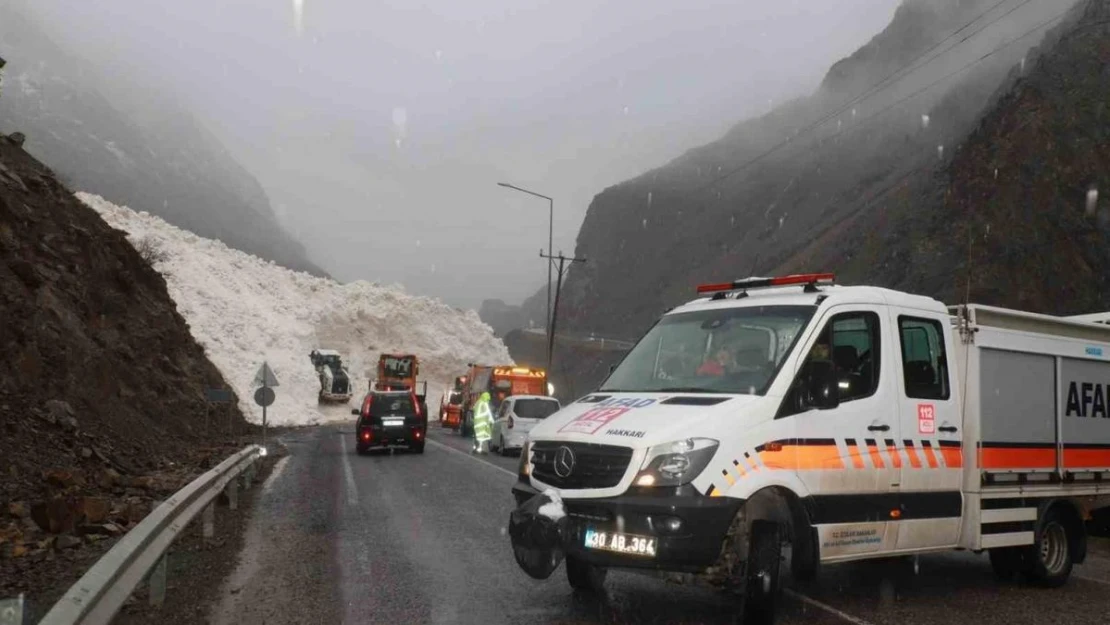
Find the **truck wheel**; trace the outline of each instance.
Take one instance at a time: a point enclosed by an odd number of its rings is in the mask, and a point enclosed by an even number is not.
[[[990,549],[988,553],[992,569],[996,578],[1001,581],[1011,581],[1025,568],[1024,557],[1024,549],[1019,547],[1002,548]]]
[[[744,590],[742,601],[742,624],[747,625],[773,625],[775,616],[777,601],[781,593],[780,567],[782,556],[782,542],[780,525],[774,522],[757,520],[752,523],[749,556],[745,568]]]
[[[498,452],[500,456],[504,457],[508,455],[505,445],[504,440],[502,435],[499,442]]]
[[[1053,507],[1038,524],[1034,537],[1034,545],[1027,547],[1026,555],[1029,565],[1029,574],[1033,581],[1045,587],[1059,587],[1065,583],[1070,575],[1073,564],[1071,552],[1073,538],[1070,534],[1066,517],[1059,507]]]
[[[604,582],[607,575],[607,568],[591,564],[568,554],[565,559],[566,572],[568,583],[574,590],[591,593],[599,593],[603,591]]]

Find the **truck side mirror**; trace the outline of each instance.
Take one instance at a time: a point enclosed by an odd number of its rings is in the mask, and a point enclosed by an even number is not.
[[[809,363],[810,371],[808,398],[811,406],[820,410],[835,409],[840,404],[839,392],[839,379],[833,363],[826,361],[813,361]]]

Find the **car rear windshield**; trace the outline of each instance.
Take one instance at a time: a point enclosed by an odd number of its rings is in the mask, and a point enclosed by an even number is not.
[[[411,397],[407,395],[374,395],[371,400],[370,413],[370,417],[379,417],[389,415],[415,415],[416,411]]]
[[[528,419],[543,419],[559,410],[560,406],[556,400],[544,399],[519,399],[514,404],[513,411],[518,417]]]

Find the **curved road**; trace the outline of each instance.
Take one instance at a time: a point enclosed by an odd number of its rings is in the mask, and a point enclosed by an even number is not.
[[[353,427],[324,426],[299,431],[282,439],[291,452],[274,470],[252,515],[241,559],[210,619],[214,623],[237,625],[244,622],[287,623],[731,623],[731,602],[710,590],[683,587],[631,573],[610,573],[604,597],[581,596],[568,588],[562,566],[545,582],[533,580],[520,571],[512,558],[506,529],[517,459],[467,454],[468,441],[434,427],[424,455],[404,453],[358,456],[353,450]],[[1105,623],[1110,610],[1110,558],[1094,553],[1067,587],[1049,591],[995,582],[983,555],[956,554],[922,558],[917,577],[904,561],[826,567],[817,583],[789,592],[779,623],[817,625],[946,624],[954,622],[1009,625],[1057,622],[1078,625]]]

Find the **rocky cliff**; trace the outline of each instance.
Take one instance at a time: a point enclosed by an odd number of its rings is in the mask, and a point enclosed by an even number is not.
[[[6,138],[0,136],[0,351],[0,448],[0,597],[11,597],[25,591],[38,601],[46,591],[80,573],[71,555],[81,547],[118,536],[149,511],[152,501],[180,488],[200,470],[226,456],[229,425],[241,432],[247,427],[237,409],[216,410],[210,422],[203,389],[226,386],[224,380],[195,341],[169,295],[164,280],[118,230],[113,229],[54,178],[54,174]]]

